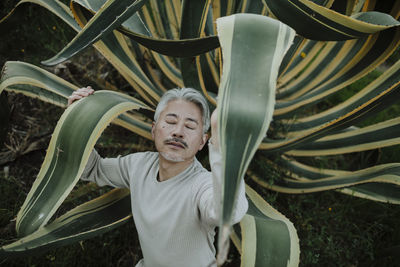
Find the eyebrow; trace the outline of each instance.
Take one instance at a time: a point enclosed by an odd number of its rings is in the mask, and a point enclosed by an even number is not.
[[[199,124],[199,122],[195,119],[189,117],[185,119],[192,122],[193,122],[197,124]],[[178,115],[174,113],[170,113],[166,114],[166,117],[169,116],[176,118],[178,118]]]

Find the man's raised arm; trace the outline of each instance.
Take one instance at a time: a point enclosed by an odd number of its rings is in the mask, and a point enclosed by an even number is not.
[[[213,186],[202,193],[200,198],[199,205],[200,215],[207,224],[216,226],[219,224],[221,213],[220,208],[220,204],[222,201],[222,167],[222,158],[218,136],[217,113],[217,108],[211,116],[211,136],[208,147],[209,147],[209,158],[213,181]],[[232,219],[232,225],[238,223],[246,213],[248,208],[248,202],[245,193],[245,186],[243,178],[240,182],[239,189]]]

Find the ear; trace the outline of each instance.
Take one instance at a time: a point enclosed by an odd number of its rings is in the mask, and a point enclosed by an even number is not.
[[[200,145],[198,151],[202,150],[202,149],[206,143],[208,139],[208,134],[203,134]]]
[[[152,125],[151,133],[152,137],[152,140],[155,140],[154,134],[155,128],[155,123],[153,120]]]

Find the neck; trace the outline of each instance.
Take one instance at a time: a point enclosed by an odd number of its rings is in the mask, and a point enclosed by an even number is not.
[[[159,170],[158,179],[160,182],[165,181],[177,175],[183,171],[193,163],[194,158],[191,159],[186,161],[178,162],[169,161],[164,158],[160,155],[159,156]]]

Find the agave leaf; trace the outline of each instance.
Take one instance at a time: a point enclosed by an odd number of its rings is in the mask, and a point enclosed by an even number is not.
[[[218,89],[220,82],[220,72],[211,55],[211,53],[207,53],[206,55],[201,55],[196,57],[195,61],[200,84],[200,88],[203,94],[214,107],[216,104],[216,94],[218,93]]]
[[[97,198],[87,202],[69,211],[49,224],[26,236],[10,244],[4,246],[0,248],[0,259],[31,255],[86,239],[105,233],[121,225],[131,219],[131,207],[129,190],[125,189],[115,189]]]
[[[112,33],[103,38],[102,42],[98,42],[95,46],[113,65],[123,76],[129,83],[150,105],[155,106],[163,92],[156,86],[154,84],[143,71],[134,56],[129,49],[128,44],[121,34],[117,33]]]
[[[384,109],[389,105],[395,102],[400,94],[400,84],[397,83],[361,105],[361,106],[334,120],[319,127],[313,128],[300,133],[299,134],[285,140],[270,140],[266,138],[260,147],[262,149],[267,153],[271,153],[279,151],[281,153],[295,149],[299,146],[303,146],[307,143],[314,141],[318,139],[347,128]]]
[[[355,173],[349,171],[326,169],[318,167],[309,166],[283,156],[279,162],[279,166],[287,170],[292,178],[288,187],[283,183],[279,182],[279,184],[273,188],[285,193],[291,192],[295,194],[318,191],[328,184],[333,188],[336,187],[332,184],[336,183],[337,191],[355,196],[382,202],[388,202],[396,204],[400,204],[400,192],[398,189],[398,179],[394,166],[388,165],[381,165],[378,170],[368,169]],[[249,176],[261,186],[272,189],[273,185],[257,174],[249,172]],[[297,185],[292,184],[293,179],[304,182]],[[356,183],[357,185],[344,188],[339,187],[346,186],[352,183]],[[322,181],[327,178],[334,178],[324,184]],[[361,177],[365,174],[369,175],[369,177]],[[361,178],[357,181],[357,175]],[[313,180],[317,183],[312,184]]]
[[[112,32],[102,36],[102,40],[94,44],[94,45],[119,72],[138,93],[150,104],[154,106],[157,102],[162,94],[162,91],[157,88],[143,71],[140,65],[130,49],[127,42],[119,32]],[[74,2],[71,6],[75,19],[83,28],[88,22],[86,16],[84,15],[88,10],[93,12],[98,10],[99,5],[98,1],[86,1],[82,3],[85,4]],[[129,20],[124,23],[130,28],[140,28],[140,22]]]
[[[399,185],[395,184],[387,183],[377,183],[371,182],[373,183],[359,184],[359,185],[341,189],[336,190],[348,195],[357,197],[385,203],[400,204],[400,200]]]
[[[267,188],[284,193],[298,194],[316,192],[342,188],[369,183],[373,183],[375,187],[380,187],[380,184],[389,186],[383,186],[382,188],[393,188],[400,186],[400,176],[398,175],[400,167],[400,163],[394,163],[377,165],[372,167],[352,172],[346,171],[339,171],[319,169],[301,164],[297,162],[287,159],[280,164],[288,168],[292,173],[293,178],[286,178],[276,181],[272,185],[252,172],[249,172],[249,176],[259,184]],[[399,204],[400,193],[398,189],[390,194],[384,194],[380,196],[380,201]],[[353,189],[357,189],[357,187],[352,187]]]
[[[315,57],[321,50],[325,46],[326,42],[316,41],[305,39],[303,37],[304,41],[298,46],[300,46],[298,51],[293,51],[297,53],[292,55],[291,62],[282,75],[280,75],[278,82],[279,83],[278,90],[276,98],[278,100],[282,99],[289,100],[291,99],[293,94],[298,92],[298,88],[294,86],[288,86],[288,83],[297,78],[301,72],[306,70],[310,65],[310,63],[314,61]],[[295,40],[298,38],[302,38],[296,35]]]
[[[262,14],[263,12],[264,6],[262,2],[263,1],[251,0],[244,0],[240,2],[241,6],[238,11],[237,13],[247,13],[258,14]]]
[[[398,97],[398,83],[395,72],[390,74],[392,78],[385,78],[385,74],[344,104],[316,115],[298,119],[299,109],[315,104],[365,75],[387,59],[399,45],[400,33],[398,23],[389,16],[374,12],[376,1],[334,1],[316,0],[311,2],[306,0],[272,0],[258,1],[214,0],[210,9],[210,1],[148,0],[140,11],[113,24],[114,18],[110,17],[106,26],[111,26],[109,33],[95,36],[99,40],[94,45],[111,62],[143,99],[153,106],[157,103],[161,94],[172,83],[183,87],[179,61],[148,50],[127,39],[122,33],[110,30],[120,24],[138,39],[149,42],[148,46],[161,47],[160,43],[183,45],[185,40],[176,41],[180,32],[178,22],[194,20],[194,26],[182,24],[183,32],[189,33],[188,41],[197,42],[212,39],[214,32],[211,15],[215,18],[238,12],[248,12],[268,15],[274,17],[284,17],[305,35],[296,37],[296,42],[290,49],[279,68],[279,99],[274,119],[296,118],[296,121],[288,120],[282,123],[290,130],[285,140],[265,140],[261,146],[266,154],[309,155],[335,154],[380,147],[397,143],[399,139],[393,136],[398,129],[396,119],[360,129],[350,130],[349,126],[393,103]],[[319,169],[300,164],[288,158],[280,168],[290,171],[293,177],[277,182],[273,190],[298,193],[332,189],[336,189],[346,193],[382,201],[399,203],[398,176],[398,165],[384,165],[354,173],[343,171]],[[235,229],[237,240],[248,237],[257,232],[256,243],[251,237],[242,250],[244,264],[265,266],[267,261],[273,259],[275,254],[288,259],[288,241],[276,254],[268,242],[275,232],[261,232],[281,224],[279,233],[284,233],[285,226],[280,223],[267,223],[259,208],[255,209],[250,196],[251,207],[242,224],[243,236]],[[210,101],[214,103],[222,59],[218,50],[188,61],[187,69],[183,66],[185,85],[201,88]],[[64,106],[66,93],[57,92],[57,87],[16,74],[4,80],[0,87],[33,96],[37,96],[46,101],[53,99],[53,103]],[[240,73],[221,78],[221,86],[228,87],[232,84],[238,84],[246,93],[234,104],[252,112],[255,101],[250,104],[242,104],[252,93],[246,91],[258,86],[246,86],[255,80],[258,72],[247,66],[254,60],[247,57],[234,66],[224,50],[224,75],[240,65]],[[80,5],[86,7],[79,11],[73,3],[72,9],[76,19],[86,32],[80,38],[90,32],[87,28],[105,10],[100,8],[113,2],[101,0],[79,0]],[[137,112],[120,114],[113,122],[149,138],[150,124]],[[57,1],[38,0],[29,2],[40,4],[69,22],[76,31],[80,31],[67,8]],[[318,40],[329,38],[360,38],[343,42],[318,42],[303,39],[307,34],[315,36]],[[400,6],[394,1],[381,6],[388,10],[380,10],[398,18]],[[228,195],[233,196],[236,182],[234,176],[231,183],[226,181]],[[234,79],[241,79],[243,70],[250,72],[244,87]],[[238,55],[237,48],[234,44],[228,47]],[[246,43],[257,43],[254,39],[246,38]],[[153,68],[157,63],[163,75],[159,75],[159,71]],[[286,233],[273,236],[274,238],[287,237]],[[268,248],[264,254],[259,242]],[[253,136],[265,134],[265,129],[258,132]],[[240,167],[245,170],[247,166],[245,161]],[[170,48],[177,55],[180,50]],[[263,72],[263,79],[268,72],[260,68]],[[268,233],[268,239],[262,237]],[[265,255],[273,255],[263,259]]]
[[[21,0],[5,17],[0,20],[0,24],[2,23],[10,17],[15,11],[19,6],[25,3],[31,3],[40,5],[47,9],[59,17],[63,20],[71,27],[77,31],[81,30],[79,26],[73,18],[71,12],[66,5],[59,1],[49,0]]]
[[[94,44],[94,45],[119,72],[138,93],[150,104],[155,106],[163,92],[154,84],[144,72],[137,58],[129,47],[127,40],[119,33],[115,31],[108,34],[103,35],[101,40]],[[92,0],[88,1],[71,1],[71,8],[75,19],[83,28],[93,16],[94,13],[98,12],[104,3],[104,0]],[[137,12],[125,21],[122,25],[127,28],[135,31],[146,36],[150,35]]]
[[[219,46],[218,38],[215,36],[200,38],[177,40],[158,39],[150,37],[130,31],[129,29],[135,29],[139,23],[134,24],[127,21],[123,23],[128,28],[118,28],[120,32],[137,42],[148,48],[158,52],[158,53],[151,52],[153,57],[170,80],[179,86],[183,86],[180,74],[175,66],[165,57],[157,53],[173,56],[185,57],[197,55],[213,49]],[[108,59],[112,63],[118,60],[116,64],[112,64],[123,74],[127,72],[123,69],[125,65],[134,71],[133,79],[127,75],[123,75],[141,95],[150,103],[155,105],[154,100],[158,101],[162,92],[153,86],[148,84],[148,80],[142,80],[145,75],[136,62],[136,60],[127,49],[128,45],[122,44],[125,42],[122,38],[117,37],[119,43],[124,49],[118,48],[118,44],[114,41],[112,36],[107,36],[102,38],[108,49],[97,46]],[[74,4],[73,9],[75,17],[81,25],[86,25],[85,17],[79,9],[81,8],[78,4]],[[135,86],[135,82],[138,82],[144,90]],[[160,88],[162,86],[157,79],[155,81]],[[113,54],[115,54],[119,57],[116,60]],[[136,63],[133,68],[131,62]],[[95,12],[97,8],[91,7]],[[118,63],[122,60],[123,64]],[[152,73],[151,68],[148,72]],[[119,52],[117,51],[123,51],[123,53]],[[140,76],[137,75],[138,71]]]
[[[153,38],[144,38],[140,35],[130,31],[125,28],[120,28],[119,31],[133,40],[148,48],[161,54],[170,56],[179,57],[189,57],[198,55],[214,49],[220,46],[219,44],[217,36],[212,36],[201,38],[197,38],[181,40],[165,40]]]
[[[300,253],[299,240],[295,229],[292,223],[284,216],[272,207],[266,202],[252,189],[246,185],[246,192],[249,202],[249,208],[247,213],[240,223],[240,228],[235,226],[232,234],[233,240],[239,240],[234,242],[241,253],[242,262],[240,267],[269,266],[273,267],[290,266],[298,266]]]
[[[285,55],[280,67],[279,74],[278,82],[280,83],[284,82],[281,79],[282,76],[289,68],[294,66],[292,64],[296,57],[296,55],[300,54],[300,52],[303,47],[306,43],[306,39],[305,38],[298,35],[294,37],[294,39],[293,43],[288,51]]]
[[[318,140],[299,147],[297,149],[286,152],[285,155],[298,156],[317,156],[338,155],[346,153],[351,153],[375,149],[400,144],[400,138],[398,137],[400,134],[400,117],[392,119],[362,128],[357,128],[347,131],[327,136]]]
[[[66,107],[67,103],[67,99],[78,87],[66,81],[51,73],[36,66],[22,62],[10,61],[5,63],[2,73],[2,77],[0,85],[0,93],[4,90],[11,91],[17,93],[21,93],[30,97],[37,98],[43,101],[62,107]],[[137,114],[128,114],[126,113],[121,115],[112,122],[121,126],[146,138],[151,140],[151,125],[149,121],[145,121],[142,117]]]
[[[170,81],[180,87],[184,87],[182,80],[180,69],[177,65],[177,61],[173,59],[163,55],[157,53],[150,50],[141,49],[142,53],[149,53],[159,68],[166,76]],[[160,26],[158,21],[160,16],[154,15],[154,11],[153,6],[162,5],[166,1],[158,1],[150,0],[139,12],[142,19],[147,29],[151,32],[152,36],[157,36],[161,35],[163,38],[167,38],[159,32],[163,30],[158,29]],[[174,11],[176,17],[180,17],[181,4],[180,1],[173,0],[173,5],[179,9]],[[147,71],[151,73],[155,77],[159,76],[155,72],[147,60],[146,63]],[[179,22],[171,27],[172,28],[178,29]],[[158,81],[158,86],[163,89],[163,85]],[[177,36],[172,39],[179,39],[179,33]],[[156,83],[159,79],[155,79]],[[167,88],[164,89],[167,90]]]
[[[102,36],[102,40],[94,44],[94,45],[138,92],[146,101],[154,106],[162,93],[147,77],[144,73],[134,57],[127,47],[126,41],[121,38],[121,34],[116,33],[113,33]],[[76,16],[76,22],[73,16],[67,7],[63,3],[56,1],[43,0],[41,1],[31,1],[32,3],[41,5],[42,6],[59,17],[76,31],[79,32],[81,29],[80,25],[84,26],[87,22],[82,14],[82,10],[77,11],[78,8],[76,3],[71,6],[73,12]],[[79,1],[81,5],[84,4],[84,7],[94,12],[93,10],[98,10],[104,2],[102,1],[90,0],[92,1]],[[137,20],[133,20],[130,18],[124,24],[128,27],[143,32],[142,28],[138,26]],[[7,16],[2,21],[9,17],[12,12]]]
[[[176,24],[171,26],[171,22],[166,19],[166,4],[170,0],[165,1],[149,0],[140,12],[141,17],[145,18],[146,25],[151,33],[158,38],[175,39],[171,32],[174,31],[170,28],[174,28],[177,30]]]
[[[184,0],[182,3],[182,14],[180,26],[180,39],[195,38],[200,37],[203,31],[206,24],[207,18],[209,11],[211,0],[192,1],[194,0]],[[187,87],[196,88],[199,90],[201,87],[201,82],[198,73],[195,58],[191,57],[186,58],[180,58],[180,68],[184,85]]]
[[[389,15],[384,13],[372,12],[359,13],[353,17],[346,16],[308,0],[265,0],[265,2],[272,13],[281,21],[294,28],[298,34],[308,39],[317,40],[330,40],[337,41],[363,37],[391,27],[400,23]],[[300,21],[303,23],[298,23]]]
[[[3,66],[0,87],[0,92],[5,89],[19,93],[22,93],[28,96],[35,97],[47,102],[65,107],[67,103],[67,97],[71,95],[74,90],[78,89],[78,87],[51,73],[33,65],[28,63],[13,61],[9,61]]]
[[[135,114],[125,113],[120,115],[119,114],[118,118],[114,119],[113,123],[114,123],[137,134],[150,140],[152,140],[151,130],[152,126],[151,122],[147,118],[146,120],[144,119],[142,114],[134,113]]]
[[[155,106],[163,92],[154,83],[145,73],[141,65],[137,60],[141,59],[137,57],[129,47],[127,40],[120,33],[113,31],[114,32],[102,36],[102,39],[96,43],[94,45],[121,74],[128,82],[147,102],[153,106]],[[71,8],[75,19],[83,28],[93,16],[92,14],[98,12],[104,3],[104,0],[92,0],[88,1],[75,1],[71,2]],[[138,14],[139,13],[135,13],[124,22],[122,24],[123,26],[140,34],[142,34],[145,40],[149,33]]]
[[[74,18],[79,17],[87,15],[88,21],[93,15],[99,11],[106,2],[106,0],[71,0],[70,5],[71,10],[74,14]],[[131,30],[141,34],[149,36],[149,33],[140,17],[138,13],[134,13],[134,14],[126,19],[122,24],[122,26],[126,27]],[[87,11],[77,9],[83,8]],[[77,22],[82,25],[80,21]],[[83,14],[78,14],[81,13]]]
[[[71,57],[90,45],[101,39],[102,35],[106,35],[119,26],[142,7],[147,0],[138,0],[132,3],[132,0],[108,0],[102,7],[77,35],[75,36],[73,40],[56,55],[51,59],[41,62],[45,65],[51,66],[59,63]]]
[[[147,50],[145,51],[150,51],[150,53],[152,57],[160,69],[164,74],[171,82],[179,87],[184,87],[180,70],[174,61],[170,59],[172,58],[157,53],[151,50]],[[158,72],[154,69],[153,69],[149,63],[150,62],[146,62],[146,66],[149,72],[153,73],[153,78],[155,77],[159,77],[159,76]],[[161,83],[159,78],[158,79],[154,79],[159,83],[157,83],[160,88],[164,88],[164,91],[169,90]]]
[[[41,62],[50,66],[55,65],[73,56],[85,48],[99,40],[105,35],[109,34],[112,30],[116,29],[143,6],[147,0],[138,0],[132,4],[131,1],[118,1],[108,0],[85,26],[66,47],[51,59]],[[211,37],[194,40],[163,40],[147,37],[143,35],[132,32],[128,29],[120,28],[119,30],[137,42],[147,47],[160,53],[175,56],[181,56],[185,57],[202,53],[218,47],[218,41],[216,37]]]
[[[17,216],[16,226],[18,234],[24,236],[32,233],[47,223],[56,210],[72,189],[75,184],[79,179],[81,175],[96,141],[104,129],[116,116],[130,109],[139,108],[147,108],[147,106],[133,98],[119,93],[108,91],[98,91],[92,96],[85,98],[80,101],[76,102],[65,111],[58,123],[52,136],[43,164],[37,177],[26,199]]]
[[[340,65],[341,61],[346,63],[345,59],[349,60],[354,58],[356,52],[360,50],[361,46],[365,43],[364,40],[360,41],[350,40],[346,42],[314,42],[313,50],[311,56],[317,52],[320,54],[314,58],[308,58],[308,60],[304,60],[303,65],[307,62],[311,63],[305,68],[299,76],[296,72],[296,78],[288,77],[290,81],[284,85],[282,89],[284,89],[287,95],[288,91],[292,92],[289,97],[281,99],[283,103],[282,106],[286,105],[285,101],[289,102],[302,96],[313,90],[316,86],[326,79],[327,76],[334,71],[339,72],[335,68],[335,66]],[[345,57],[343,51],[347,52],[347,57]],[[324,46],[320,49],[318,49],[322,45]],[[355,46],[358,42],[359,46]],[[285,77],[287,79],[286,74]]]
[[[302,96],[301,100],[313,98],[318,94],[323,97],[322,93],[326,93],[323,91],[329,90],[329,94],[343,88],[343,85],[336,87],[343,82],[347,84],[361,77],[384,61],[387,56],[391,54],[398,45],[398,33],[394,30],[384,30],[379,34],[375,34],[366,39],[363,38],[357,41],[353,48],[349,47],[340,54],[333,54],[328,56],[325,51],[320,51],[318,57],[322,58],[320,64],[314,61],[309,68],[308,73],[301,69],[285,74],[280,80],[280,92],[284,92],[287,100],[292,100]],[[397,19],[399,15],[398,10],[398,5],[393,5],[394,2],[386,5],[388,13],[392,14]],[[300,55],[306,59],[301,61],[301,57],[297,56],[296,62],[308,63],[310,59],[308,51],[303,50]],[[364,10],[373,10],[374,4],[366,2]],[[359,10],[361,6],[356,6],[354,2],[353,8],[351,5],[347,5],[347,10]],[[304,97],[304,93],[313,90],[313,94],[309,94]],[[277,117],[283,115],[282,111],[277,111]],[[324,58],[329,58],[329,61],[321,62]],[[289,80],[296,83],[287,84]],[[281,103],[278,102],[276,106],[281,107]],[[303,82],[307,79],[312,83]],[[310,75],[315,79],[309,80]],[[298,75],[301,70],[302,74]],[[297,64],[293,66],[299,67]],[[293,102],[289,105],[297,103]],[[292,93],[288,94],[289,90]],[[292,116],[295,113],[291,112]],[[386,49],[388,53],[384,52]]]
[[[51,90],[47,90],[40,87],[26,84],[16,84],[14,85],[9,85],[4,89],[7,91],[17,93],[21,93],[24,95],[34,98],[36,98],[45,102],[58,106],[62,107],[66,107],[67,103],[67,97],[61,96],[55,93]],[[22,81],[15,81],[19,83]]]
[[[159,16],[162,21],[163,26],[166,28],[165,31],[167,33],[168,39],[178,39],[179,37],[179,31],[176,25],[179,25],[181,17],[181,12],[180,14],[181,7],[181,3],[180,1],[172,0],[168,0],[166,1],[156,2],[159,4],[161,3],[160,9],[161,15]]]
[[[400,62],[397,62],[372,82],[369,84],[359,92],[345,101],[339,104],[334,107],[311,116],[304,118],[300,118],[295,122],[291,124],[290,131],[294,134],[299,134],[302,130],[314,128],[318,127],[329,121],[339,117],[355,109],[374,97],[378,95],[388,88],[392,88],[398,86],[398,77],[400,74]],[[389,106],[389,103],[386,104]]]
[[[222,177],[224,177],[222,197],[222,214],[220,240],[225,240],[226,236],[222,236],[230,225],[234,201],[237,194],[237,188],[252,158],[267,130],[271,121],[275,98],[275,86],[280,63],[284,55],[294,38],[294,31],[280,22],[263,16],[250,14],[239,14],[217,19],[218,32],[222,49],[224,62],[223,71],[219,92],[218,105],[218,117],[219,137],[223,160]]]
[[[133,21],[126,21],[121,25],[125,26],[116,28],[122,33],[130,38],[134,41],[139,43],[144,46],[161,54],[177,57],[187,57],[197,55],[214,49],[219,46],[218,38],[215,36],[211,36],[203,38],[198,38],[179,40],[172,40],[156,38],[151,38],[147,31],[145,35],[141,29],[141,34],[130,29],[138,29],[140,27],[142,30],[144,26],[139,18]],[[83,21],[82,16],[84,15],[76,9],[80,6],[78,6],[76,2],[73,6],[75,17],[80,17],[79,21]],[[90,9],[94,12],[98,12],[98,4],[94,7],[90,4]],[[79,0],[79,4],[83,4],[83,6],[88,7],[88,3]],[[160,23],[159,23],[158,31],[164,26]],[[133,14],[137,16],[137,13]]]
[[[218,90],[220,74],[217,64],[220,56],[220,50],[216,51],[211,51],[205,54],[201,54],[195,58],[186,58],[180,60],[181,68],[185,84],[192,87],[197,88],[202,91],[205,97],[215,106],[215,101],[214,97]],[[182,13],[185,20],[181,24],[182,29],[181,34],[183,36],[202,36],[215,35],[216,31],[212,15],[212,4],[208,1],[197,2],[195,1],[185,1],[183,7]],[[197,12],[193,12],[193,10],[198,10]],[[197,30],[196,27],[200,27]]]
[[[383,202],[399,203],[400,193],[396,184],[386,183],[368,183],[336,190],[350,195],[373,200]],[[281,164],[287,168],[291,172],[295,179],[304,180],[311,180],[320,179],[326,177],[330,177],[344,175],[348,175],[352,173],[350,171],[336,170],[317,168],[305,165],[294,160],[290,160],[285,157],[283,157]]]
[[[292,98],[286,101],[282,100],[277,102],[277,107],[274,115],[276,119],[294,116],[299,109],[315,104],[327,97],[361,78],[374,69],[386,60],[400,44],[400,27],[394,28],[369,37],[366,41],[362,40],[354,41],[350,40],[345,42],[346,45],[339,43],[335,44],[335,50],[341,46],[344,54],[337,54],[338,59],[331,62],[333,63],[327,63],[328,54],[320,53],[319,56],[324,58],[325,65],[317,61],[307,70],[309,75],[303,77],[309,81],[311,77],[317,77],[325,78],[316,84],[314,82],[302,83],[302,79],[297,80],[292,86],[297,88],[290,89],[290,85],[286,85],[287,89],[296,93]],[[297,91],[301,89],[301,94],[297,94]]]

